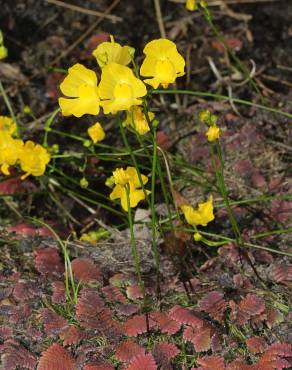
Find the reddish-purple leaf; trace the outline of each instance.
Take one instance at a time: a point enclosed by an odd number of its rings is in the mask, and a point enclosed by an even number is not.
[[[94,264],[91,260],[84,258],[77,258],[72,261],[71,265],[74,277],[78,281],[85,283],[87,283],[91,281],[100,281],[101,279],[101,274],[99,270]]]
[[[61,258],[57,249],[53,248],[45,248],[43,249],[39,249],[34,252],[35,262],[35,267],[38,272],[44,275],[53,276],[62,276],[64,272],[64,265],[62,262]]]
[[[263,300],[261,298],[254,294],[246,294],[248,295],[244,298],[243,298],[239,304],[239,309],[244,312],[248,315],[253,316],[258,315],[264,312],[265,310],[265,304]]]
[[[0,326],[0,338],[4,340],[5,340],[12,337],[13,335],[13,329],[11,327],[5,326]]]
[[[13,290],[13,295],[15,299],[20,301],[24,300],[28,300],[38,295],[39,293],[39,291],[35,282],[25,281],[21,281],[17,283],[16,283]]]
[[[127,300],[118,287],[112,286],[113,285],[109,285],[107,286],[106,286],[101,289],[103,293],[109,301],[114,302],[127,303]]]
[[[26,236],[45,236],[54,237],[54,235],[48,228],[44,227],[36,227],[26,223],[21,223],[14,225],[7,228],[7,231],[11,233],[15,233],[17,235],[21,237]]]
[[[132,318],[128,320],[124,323],[124,332],[129,336],[136,336],[143,333],[147,332],[146,316],[144,315],[137,315]],[[155,322],[150,318],[149,319],[149,323],[150,329],[155,326]]]
[[[133,357],[137,356],[141,354],[145,354],[145,349],[133,341],[129,340],[128,340],[121,342],[117,347],[115,355],[118,360],[122,362],[126,362],[127,363],[131,361]]]
[[[116,310],[119,315],[126,316],[130,316],[138,312],[140,308],[139,305],[135,304],[121,304],[116,307]]]
[[[292,265],[282,263],[282,264],[275,265],[272,270],[271,275],[272,279],[276,281],[276,282],[287,283],[292,281]]]
[[[156,370],[157,368],[157,366],[153,357],[152,354],[148,353],[149,354],[141,354],[133,358],[126,370]]]
[[[105,307],[103,301],[96,291],[92,289],[83,289],[77,304],[76,310],[76,314],[77,318],[82,326],[86,328],[97,329],[100,333],[110,337],[116,337],[121,334],[121,327],[120,323],[112,319],[113,313],[109,308]]]
[[[188,327],[184,329],[183,336],[185,340],[192,342],[196,351],[197,352],[205,352],[209,350],[211,345],[211,331],[209,327],[201,328],[197,330],[192,327]]]
[[[36,190],[36,186],[29,180],[21,180],[19,176],[14,178],[6,179],[5,180],[0,182],[0,194],[4,194],[11,195],[17,193],[23,193],[30,192],[30,193]]]
[[[203,325],[203,320],[202,320],[194,315],[187,309],[184,308],[179,305],[175,305],[168,313],[171,318],[176,321],[180,324],[187,324],[197,328],[201,328]]]
[[[66,289],[64,283],[61,281],[56,281],[52,283],[52,288],[53,292],[52,297],[52,302],[58,304],[66,302]]]
[[[64,346],[72,345],[73,344],[77,344],[83,339],[84,335],[78,328],[74,326],[70,326],[70,327],[64,330],[60,335],[60,337],[63,341]]]
[[[67,328],[68,324],[67,320],[66,320],[61,316],[50,310],[46,308],[42,308],[41,311],[42,320],[44,324],[46,334],[48,335],[52,335],[57,334],[61,332],[65,329]]]
[[[34,370],[37,362],[35,356],[16,341],[12,339],[8,339],[4,344],[3,347],[1,359],[2,364],[1,365],[1,370],[14,370],[19,368],[24,369]]]
[[[104,362],[97,364],[89,364],[84,367],[84,370],[114,370],[114,368],[111,364]]]
[[[75,363],[73,359],[67,350],[57,343],[53,343],[47,350],[41,354],[41,357],[38,365],[37,370],[74,370],[74,367]]]
[[[157,344],[156,344],[153,350],[153,355],[156,362],[158,366],[166,367],[169,366],[171,359],[177,356],[180,352],[180,351],[175,344],[166,342],[161,342]]]
[[[197,361],[200,366],[201,364],[202,370],[225,370],[225,366],[223,357],[215,356],[206,356],[202,358],[199,358]]]
[[[174,320],[170,318],[170,317],[167,313],[159,311],[156,311],[151,313],[151,318],[156,322],[159,329],[162,333],[166,333],[172,335],[176,333],[181,327],[181,324]]]
[[[246,340],[246,344],[248,349],[252,354],[263,353],[267,345],[265,341],[262,337],[255,336]]]
[[[136,300],[144,297],[139,286],[135,285],[130,285],[132,286],[128,286],[126,290],[127,297],[132,300]]]
[[[199,307],[203,310],[207,312],[210,316],[216,320],[221,321],[223,320],[225,311],[226,311],[227,306],[227,302],[223,299],[224,295],[224,294],[221,293],[216,291],[215,291],[208,293],[199,303]]]

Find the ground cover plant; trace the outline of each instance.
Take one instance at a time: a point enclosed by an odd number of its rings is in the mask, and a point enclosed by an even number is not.
[[[0,70],[1,113],[0,120],[1,221],[0,238],[0,345],[1,369],[73,370],[122,369],[176,369],[227,370],[287,369],[292,367],[291,322],[291,201],[289,176],[291,105],[291,84],[288,80],[291,56],[286,41],[291,35],[286,6],[277,1],[267,5],[255,0],[249,5],[231,6],[229,2],[199,1],[145,1],[145,8],[131,0],[95,3],[91,1],[71,3],[51,0],[44,4],[17,0],[14,7],[1,1]],[[260,17],[268,15],[271,23],[265,24]],[[272,45],[275,49],[272,59],[267,61]],[[282,21],[274,21],[274,11]]]

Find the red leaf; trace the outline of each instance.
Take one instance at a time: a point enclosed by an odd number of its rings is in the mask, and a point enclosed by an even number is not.
[[[227,302],[223,299],[224,295],[224,294],[221,293],[216,291],[215,291],[208,293],[199,303],[199,307],[203,310],[207,312],[210,316],[216,320],[221,321],[223,320],[225,311],[226,311],[227,306]]]
[[[246,344],[249,351],[250,352],[253,354],[261,353],[264,352],[265,349],[267,345],[265,341],[262,337],[255,336],[246,340]]]
[[[0,338],[5,340],[6,339],[7,339],[13,336],[13,332],[12,328],[11,328],[7,326],[0,326]]]
[[[203,325],[203,320],[199,319],[188,310],[184,308],[179,305],[175,305],[169,312],[169,316],[180,324],[187,324],[197,328],[201,328]]]
[[[265,310],[267,316],[266,323],[267,321],[267,325],[270,329],[274,326],[278,324],[283,321],[283,315],[277,310],[273,308],[269,307]]]
[[[267,183],[263,175],[258,171],[254,172],[251,177],[251,182],[254,187],[258,188],[262,188],[267,187]]]
[[[251,316],[259,315],[265,311],[265,305],[263,300],[256,295],[254,294],[247,294],[247,295],[244,299],[243,298],[239,304],[239,309],[247,314]]]
[[[31,370],[34,370],[36,365],[36,357],[30,352],[22,346],[16,341],[12,339],[8,339],[3,346],[3,353],[1,357],[2,362],[1,366],[1,370],[14,370],[19,368],[23,368]]]
[[[148,353],[150,354],[141,354],[133,358],[126,370],[156,370],[157,368],[157,366],[153,357],[152,354]]]
[[[84,336],[78,328],[74,326],[71,326],[68,328],[60,334],[60,337],[63,341],[64,346],[75,344],[77,344],[82,340]]]
[[[114,367],[113,366],[109,364],[104,362],[105,363],[95,364],[97,365],[91,364],[89,364],[84,367],[84,370],[114,370]]]
[[[65,302],[66,302],[66,289],[64,283],[61,281],[56,281],[52,283],[52,287],[53,291],[52,298],[51,298],[53,303],[59,304]]]
[[[272,279],[278,282],[284,283],[292,281],[292,265],[282,263],[273,267],[271,274]]]
[[[22,301],[24,300],[28,300],[38,295],[39,293],[36,283],[29,281],[23,281],[16,283],[13,290],[13,295],[16,300]]]
[[[117,314],[125,316],[130,316],[138,312],[140,308],[139,305],[133,304],[121,304],[116,307]]]
[[[135,285],[130,285],[132,286],[128,286],[126,290],[127,297],[132,300],[136,300],[144,297],[139,286]]]
[[[225,42],[230,48],[235,50],[236,51],[240,51],[242,47],[243,44],[241,40],[237,38],[226,37],[225,40]],[[212,42],[212,47],[220,52],[224,52],[225,49],[221,42],[216,39],[215,38]]]
[[[185,339],[193,343],[196,352],[205,352],[209,350],[211,345],[211,332],[210,328],[206,327],[202,329],[198,330],[197,330],[192,327],[188,327],[184,330],[183,335],[184,339]]]
[[[137,356],[141,354],[145,354],[145,349],[133,341],[129,340],[120,343],[117,347],[115,355],[118,360],[122,362],[126,362],[127,363],[131,361],[133,357]]]
[[[271,213],[274,218],[278,221],[282,223],[284,223],[288,221],[291,216],[292,206],[292,204],[291,200],[290,202],[282,200],[273,200],[272,202]]]
[[[42,320],[44,324],[45,330],[47,335],[57,334],[67,328],[68,324],[67,320],[66,320],[61,316],[50,310],[46,308],[42,309],[41,308],[41,312]]]
[[[157,344],[156,344],[153,350],[153,355],[155,360],[159,367],[160,366],[165,367],[169,365],[170,364],[170,360],[175,357],[180,353],[180,351],[176,346],[175,344],[166,342],[161,342]]]
[[[164,131],[159,131],[158,129],[157,134],[157,144],[164,150],[168,150],[172,145],[171,141],[169,137]]]
[[[217,356],[206,356],[202,358],[200,358],[197,360],[198,364],[202,366],[202,370],[225,370],[224,358]]]
[[[65,350],[62,346],[56,343],[53,343],[47,350],[41,354],[41,357],[38,365],[37,370],[74,370],[74,367],[75,363],[69,352]]]
[[[74,277],[78,281],[80,281],[84,283],[87,283],[91,281],[100,281],[101,279],[101,275],[99,270],[91,261],[91,260],[84,258],[77,258],[72,261],[71,265]]]
[[[56,101],[59,96],[60,96],[60,92],[59,88],[60,84],[64,78],[64,74],[59,72],[52,72],[48,74],[46,80],[46,96],[54,101]]]
[[[143,333],[147,332],[146,317],[145,315],[137,315],[135,316],[124,323],[124,329],[125,333],[129,336],[136,336]],[[149,319],[149,324],[150,328],[154,327],[155,325],[154,321],[150,318]]]
[[[101,298],[95,290],[86,288],[81,291],[81,295],[78,301],[76,309],[76,314],[77,318],[83,327],[88,328],[94,329],[98,330],[101,334],[107,335],[109,337],[117,337],[121,332],[121,327],[120,323],[112,319],[113,313],[110,309],[105,306]]]
[[[25,223],[21,223],[14,225],[7,228],[8,233],[14,233],[19,236],[23,237],[24,236],[45,236],[54,237],[54,235],[48,228],[44,227],[40,227],[38,228],[32,225]]]
[[[21,180],[19,176],[14,178],[6,179],[0,182],[0,194],[4,194],[11,195],[17,193],[23,193],[30,192],[30,193],[36,190],[36,187],[31,181],[27,180]]]
[[[64,272],[64,264],[63,264],[59,254],[58,250],[54,248],[45,248],[43,249],[39,249],[34,252],[34,255],[35,267],[38,272],[44,275],[53,276],[62,276]]]
[[[168,314],[164,312],[157,311],[151,313],[151,318],[156,322],[158,327],[162,333],[166,333],[172,335],[174,334],[180,329],[181,325],[176,321],[171,319],[169,315]]]
[[[120,290],[119,288],[109,285],[107,286],[106,286],[101,289],[103,293],[109,301],[114,302],[127,303],[127,300]]]

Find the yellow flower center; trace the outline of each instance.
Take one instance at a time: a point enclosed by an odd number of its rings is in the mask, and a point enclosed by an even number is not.
[[[155,69],[156,75],[159,76],[159,77],[162,82],[169,83],[174,81],[176,77],[176,72],[174,67],[172,63],[167,59],[159,59],[157,63]]]
[[[131,86],[126,83],[120,83],[115,86],[113,94],[114,94],[115,99],[121,100],[124,101],[132,101],[133,97],[133,91],[131,87]]]

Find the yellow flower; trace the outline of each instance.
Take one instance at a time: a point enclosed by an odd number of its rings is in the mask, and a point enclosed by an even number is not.
[[[88,129],[88,134],[94,143],[101,141],[105,138],[105,133],[102,127],[99,122],[96,122],[95,124]]]
[[[200,203],[197,210],[190,206],[185,205],[181,207],[187,222],[191,225],[199,225],[206,226],[210,221],[214,220],[213,207],[213,198],[214,197],[210,196],[208,201],[203,203]]]
[[[46,165],[50,162],[50,155],[44,147],[31,141],[27,141],[22,148],[20,155],[20,163],[21,169],[26,173],[20,178],[23,179],[30,175],[39,176],[43,175],[46,169]]]
[[[171,40],[160,38],[162,39],[157,39],[150,42],[146,45],[143,51],[146,57],[141,67],[140,72],[141,76],[148,77],[154,77],[146,80],[144,82],[151,85],[155,90],[160,84],[166,89],[170,83],[174,83],[177,77],[183,76],[184,72],[185,62],[183,57],[178,52],[175,44]]]
[[[219,139],[220,135],[220,128],[218,126],[214,125],[212,126],[210,126],[207,131],[206,134],[207,137],[209,142],[212,142],[218,139]]]
[[[113,36],[110,36],[110,42],[104,42],[97,46],[97,47],[92,53],[95,57],[100,68],[104,68],[108,64],[113,62],[119,64],[124,65],[124,66],[128,65],[131,61],[132,48],[126,46],[122,46],[118,43],[115,42]]]
[[[130,205],[131,208],[136,207],[140,201],[145,199],[145,195],[144,190],[140,189],[142,186],[139,180],[139,176],[135,167],[127,167],[127,169],[125,170],[121,168],[116,169],[113,173],[113,177],[115,185],[114,189],[110,195],[110,199],[113,200],[120,199],[122,208],[126,211],[128,211],[127,188],[128,186]],[[148,181],[147,176],[141,174],[141,179],[144,186]],[[149,193],[147,190],[147,194]]]
[[[130,126],[134,128],[138,133],[139,135],[143,135],[150,131],[149,125],[141,107],[137,106],[133,106],[127,113],[127,115],[126,120],[122,123],[126,126]],[[154,113],[150,112],[148,112],[148,117],[151,122],[154,118]]]
[[[122,208],[126,211],[128,211],[127,191],[125,186],[117,185],[116,185],[110,195],[110,199],[113,200],[120,199]],[[129,193],[130,207],[132,208],[136,207],[139,202],[145,199],[145,195],[143,191],[143,190],[134,188],[136,187],[134,185],[130,180],[129,185]]]
[[[123,110],[129,110],[132,106],[141,104],[142,102],[140,98],[146,95],[147,92],[146,87],[142,81],[135,77],[131,69],[125,66],[114,63],[110,63],[103,68],[102,71],[101,80],[99,86],[99,92],[100,98],[104,100],[100,103],[104,110],[104,114],[113,113]]]
[[[80,117],[86,114],[98,115],[100,109],[97,82],[97,78],[95,72],[87,68],[80,64],[76,64],[70,68],[69,68],[67,77],[63,81],[60,86],[62,93],[71,99],[63,98],[64,97],[59,98],[59,104],[63,115],[66,116],[73,115],[77,117]]]
[[[186,3],[186,9],[190,11],[193,11],[197,9],[196,0],[187,0]]]
[[[23,143],[23,141],[18,139],[13,139],[8,131],[0,131],[0,160],[1,172],[6,175],[10,174],[9,170],[9,166],[15,165],[19,158],[22,149]]]
[[[0,116],[0,130],[3,131],[3,130],[8,132],[9,134],[13,135],[17,130],[17,126],[15,122],[9,117],[4,116]]]

